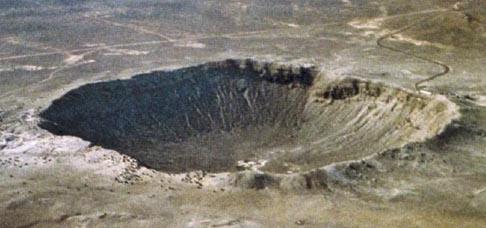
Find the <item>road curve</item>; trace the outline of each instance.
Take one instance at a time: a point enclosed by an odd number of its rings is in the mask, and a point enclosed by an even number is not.
[[[418,81],[413,85],[417,91],[421,91],[420,90],[421,83],[422,84],[435,79],[439,77],[447,74],[450,72],[451,68],[447,65],[437,60],[431,59],[421,56],[416,55],[397,48],[392,46],[386,45],[382,42],[394,35],[398,34],[407,30],[423,22],[438,17],[436,16],[430,16],[420,20],[416,22],[394,31],[386,34],[377,39],[376,43],[379,47],[383,48],[406,55],[425,61],[434,64],[438,65],[444,69],[440,72],[435,74],[427,78]]]

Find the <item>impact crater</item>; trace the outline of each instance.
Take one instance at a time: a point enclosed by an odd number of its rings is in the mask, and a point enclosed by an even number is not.
[[[247,60],[225,60],[169,71],[159,71],[138,75],[126,80],[117,80],[88,84],[70,91],[56,100],[41,113],[41,127],[55,134],[76,136],[108,149],[112,149],[137,159],[142,165],[165,172],[178,173],[199,170],[211,172],[232,172],[242,168],[255,169],[278,173],[287,173],[307,171],[337,162],[361,158],[388,149],[435,136],[454,118],[456,111],[451,102],[433,97],[426,97],[380,84],[349,78],[333,81],[318,73],[315,67],[295,66]]]

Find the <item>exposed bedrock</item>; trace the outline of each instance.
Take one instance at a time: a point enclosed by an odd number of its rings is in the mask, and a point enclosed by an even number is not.
[[[251,60],[226,60],[170,71],[161,71],[138,75],[130,79],[87,84],[69,92],[55,101],[41,113],[42,120],[40,126],[55,134],[76,136],[106,148],[113,149],[137,159],[143,165],[166,172],[177,173],[198,170],[213,172],[234,171],[243,169],[258,170],[270,173],[308,173],[295,178],[306,186],[324,186],[317,178],[327,175],[309,171],[334,163],[362,158],[387,149],[400,147],[407,143],[425,140],[438,134],[457,114],[456,106],[438,96],[422,96],[399,89],[356,79],[330,80],[312,67],[294,66],[259,62]],[[263,175],[250,177],[254,182],[244,182],[251,187],[258,188],[282,181],[280,177]]]

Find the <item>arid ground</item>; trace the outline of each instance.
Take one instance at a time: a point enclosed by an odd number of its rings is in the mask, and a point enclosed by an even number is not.
[[[225,0],[72,0],[19,0],[0,2],[0,227],[486,227],[486,3],[482,0]]]

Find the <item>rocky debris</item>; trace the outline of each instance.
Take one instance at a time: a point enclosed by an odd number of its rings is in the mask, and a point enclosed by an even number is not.
[[[397,161],[397,165],[400,167],[406,166],[410,166],[414,168],[418,168],[429,163],[436,161],[438,159],[438,155],[433,153],[428,152],[427,148],[425,148],[422,144],[418,144],[408,144],[403,147],[398,149],[394,149],[386,151],[380,154],[379,158],[383,158],[388,159],[392,161]],[[442,163],[447,163],[447,161],[443,160]]]
[[[202,189],[204,185],[203,184],[202,180],[206,177],[207,173],[204,171],[193,171],[195,172],[190,172],[186,173],[184,177],[181,180],[182,184],[183,183],[194,185],[199,189]]]
[[[328,174],[327,170],[323,169],[316,169],[311,171],[293,174],[275,174],[258,171],[252,171],[248,170],[234,173],[229,180],[232,186],[234,186],[245,189],[253,189],[257,190],[272,189],[279,189],[285,191],[292,191],[296,192],[309,191],[330,191],[330,184],[334,181]]]
[[[251,59],[229,59],[222,62],[215,63],[213,64],[228,66],[237,67],[243,70],[248,69],[252,70],[259,73],[260,77],[270,81],[285,84],[289,84],[297,87],[301,85],[306,86],[311,86],[315,77],[317,76],[318,72],[317,67],[312,66],[281,64],[273,62],[264,62],[258,61]]]
[[[323,98],[329,100],[343,100],[348,99],[354,97],[358,95],[362,95],[376,98],[383,94],[387,88],[380,83],[374,83],[354,78],[346,78],[337,82],[333,82],[326,86],[326,88],[315,92],[315,96],[318,98]]]
[[[248,219],[238,218],[233,218],[229,217],[231,218],[203,218],[193,219],[190,222],[186,223],[184,227],[192,228],[205,227],[214,227],[229,228],[244,227],[253,228],[262,227],[262,225]]]
[[[344,173],[347,178],[354,180],[360,180],[367,179],[367,177],[365,174],[372,171],[377,171],[376,166],[372,161],[368,161],[362,160],[363,161],[349,163],[344,170]]]
[[[322,96],[327,99],[340,100],[341,100],[355,96],[359,93],[358,81],[356,80],[350,80],[352,81],[342,82],[336,85],[332,85],[328,87],[325,91]]]
[[[453,6],[453,10],[458,11],[463,11],[464,9],[464,2],[456,2]]]
[[[0,132],[0,167],[19,168],[24,168],[30,166],[44,165],[53,162],[52,154],[46,155],[46,151],[49,146],[49,143],[46,143],[46,138],[36,135],[30,135],[25,133],[7,132]]]
[[[237,162],[236,168],[238,171],[249,170],[257,171],[258,170],[265,165],[267,161],[265,160],[252,161],[248,160],[241,160]]]
[[[0,123],[2,123],[3,122],[6,115],[6,111],[0,110]]]
[[[21,168],[29,166],[29,162],[26,162],[22,161],[22,158],[18,156],[14,156],[12,157],[4,158],[0,158],[0,167],[4,166],[7,167],[14,167]],[[36,158],[35,158],[32,160],[36,161],[32,164],[37,165],[38,163]],[[53,159],[51,159],[49,160],[44,161],[44,163],[49,162]]]
[[[318,169],[302,174],[305,179],[305,187],[309,190],[313,189],[316,190],[326,190],[328,189],[328,185],[329,179],[327,172],[324,170]]]
[[[301,226],[306,224],[305,220],[297,220],[296,222],[295,220],[295,225]]]
[[[267,188],[278,186],[279,182],[280,181],[278,177],[266,173],[253,171],[243,171],[237,173],[233,175],[232,179],[229,181],[231,182],[233,186],[235,186],[246,189],[252,189],[261,190]]]
[[[130,157],[124,156],[123,157],[124,161],[126,165],[127,166],[123,169],[122,173],[115,177],[115,181],[119,183],[127,184],[131,184],[132,185],[143,180],[142,176],[139,173],[139,167],[138,163],[133,159],[128,158]]]
[[[70,214],[65,214],[60,216],[56,221],[61,222],[69,226],[89,226],[100,221],[97,220],[108,220],[112,222],[124,222],[138,220],[142,220],[146,218],[143,216],[128,213],[116,212],[94,212],[96,213],[84,214],[80,213]]]
[[[228,227],[236,225],[241,223],[242,222],[238,219],[235,219],[233,220],[218,222],[215,224],[211,225],[211,227]]]

